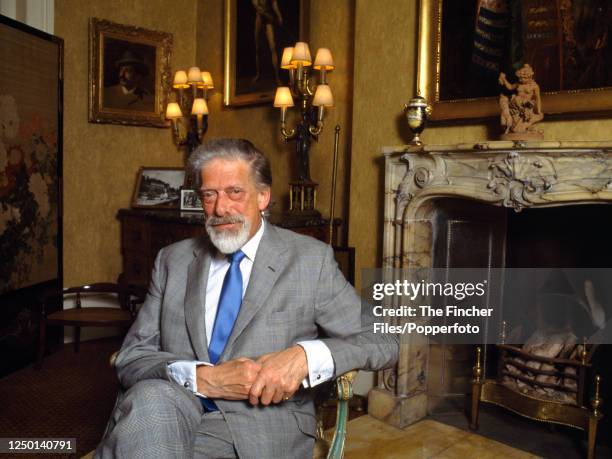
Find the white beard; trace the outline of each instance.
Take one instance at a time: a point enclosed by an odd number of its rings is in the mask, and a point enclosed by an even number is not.
[[[227,217],[208,217],[206,220],[206,229],[212,243],[222,254],[230,254],[236,252],[249,241],[250,227],[250,222],[241,215]],[[243,223],[237,230],[217,230],[214,225],[223,223]]]

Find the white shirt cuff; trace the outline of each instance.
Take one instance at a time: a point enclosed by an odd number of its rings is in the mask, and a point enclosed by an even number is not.
[[[334,373],[334,363],[331,352],[325,343],[319,340],[297,342],[303,348],[306,354],[309,374],[302,383],[304,388],[314,387],[332,378]]]
[[[194,394],[203,398],[207,398],[206,396],[198,392],[197,390],[196,367],[200,365],[213,366],[213,365],[207,362],[195,361],[176,361],[168,365],[169,374],[173,381],[189,390],[191,390]]]

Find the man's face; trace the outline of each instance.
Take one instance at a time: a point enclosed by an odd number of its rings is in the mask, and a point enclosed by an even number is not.
[[[261,223],[261,211],[267,207],[270,199],[270,189],[258,190],[250,172],[250,166],[246,161],[236,160],[214,159],[204,166],[201,172],[201,192],[203,207],[206,217],[206,228],[214,245],[223,253],[230,253],[236,251],[256,233]]]
[[[130,90],[137,86],[142,78],[142,76],[137,70],[134,65],[128,64],[119,67],[119,81],[121,85]]]

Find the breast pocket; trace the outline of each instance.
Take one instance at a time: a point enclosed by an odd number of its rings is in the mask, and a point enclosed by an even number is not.
[[[279,311],[273,312],[267,315],[265,320],[268,325],[274,325],[285,324],[296,323],[298,319],[296,311],[289,311]]]

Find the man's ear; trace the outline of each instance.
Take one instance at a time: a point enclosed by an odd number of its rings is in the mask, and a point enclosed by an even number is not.
[[[261,211],[265,210],[268,206],[270,201],[271,195],[271,191],[269,187],[267,187],[263,190],[259,190],[258,193],[258,209]]]

